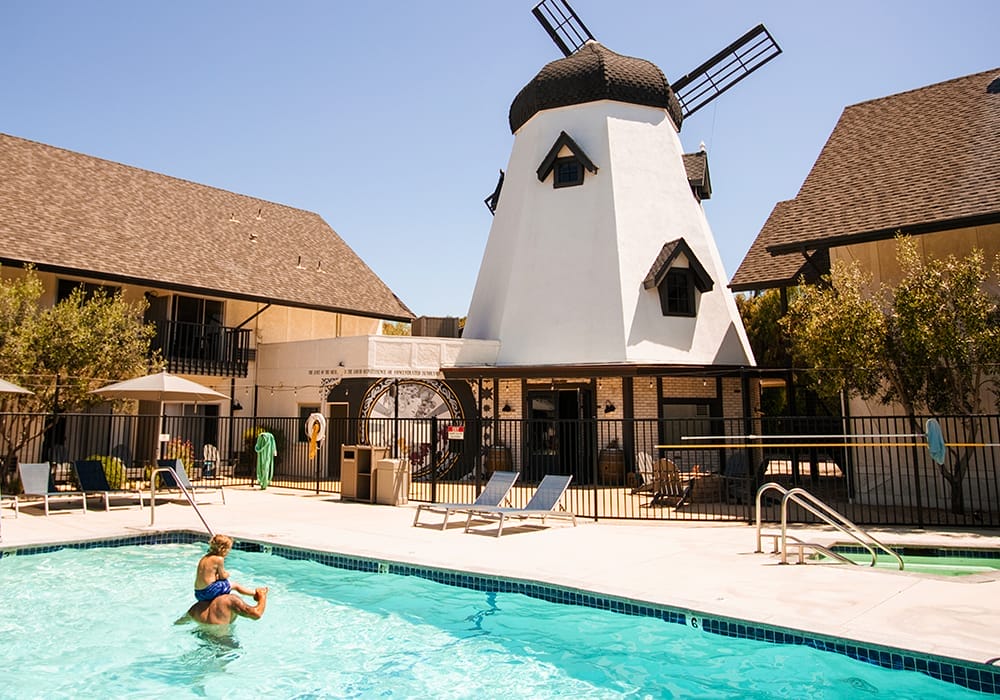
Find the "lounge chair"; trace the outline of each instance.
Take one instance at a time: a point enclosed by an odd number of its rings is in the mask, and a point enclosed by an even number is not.
[[[545,475],[535,492],[523,508],[483,507],[471,507],[467,509],[468,513],[465,532],[470,532],[473,519],[498,520],[496,535],[498,538],[502,533],[504,524],[507,520],[520,519],[541,518],[543,525],[547,518],[571,519],[575,528],[576,524],[575,514],[562,508],[560,503],[572,479],[572,475]]]
[[[682,506],[690,496],[691,490],[691,485],[682,482],[678,468],[674,462],[667,458],[662,458],[658,460],[654,479],[651,490],[653,498],[648,505],[664,505],[678,508]]]
[[[77,460],[74,465],[80,489],[86,496],[93,495],[103,496],[106,511],[110,511],[110,496],[126,496],[130,498],[134,496],[138,498],[140,511],[143,507],[142,491],[138,488],[130,489],[114,489],[110,486],[101,461],[95,460]]]
[[[220,453],[217,447],[212,444],[205,444],[203,448],[203,477],[209,478],[229,477],[233,475],[233,465],[229,462],[221,459]]]
[[[440,528],[445,531],[450,513],[465,512],[470,508],[478,506],[493,507],[500,506],[507,498],[512,487],[519,476],[519,472],[507,471],[493,471],[483,490],[473,503],[422,503],[418,505],[413,524],[417,526],[422,511],[439,512],[444,514],[444,519]]]
[[[84,513],[86,513],[86,497],[82,491],[62,491],[56,490],[52,481],[52,467],[49,462],[42,463],[21,463],[18,468],[22,486],[23,494],[16,496],[15,509],[19,509],[23,500],[42,499],[46,516],[49,516],[49,499],[60,498],[80,499]]]
[[[202,486],[194,486],[188,476],[182,460],[178,459],[162,459],[157,461],[158,468],[170,468],[172,472],[160,472],[157,490],[172,490],[181,491],[181,485],[197,503],[197,494],[203,494],[217,491],[221,496],[223,505],[225,502],[224,490],[222,485]]]

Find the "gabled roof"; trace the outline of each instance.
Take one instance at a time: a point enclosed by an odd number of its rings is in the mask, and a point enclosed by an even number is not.
[[[893,237],[897,233],[920,234],[1000,221],[1000,94],[988,90],[1000,76],[1000,67],[995,69],[846,107],[795,199],[776,207],[730,286],[756,289],[758,281],[773,280],[775,271],[760,259],[761,249],[774,256]],[[771,263],[784,269],[785,263],[773,259]]]
[[[682,157],[689,183],[693,191],[699,200],[705,200],[711,198],[711,184],[710,180],[707,156],[707,152],[703,150],[697,152],[683,155]]]
[[[565,147],[575,156],[586,169],[592,173],[596,173],[598,168],[591,160],[582,149],[565,131],[561,131],[559,136],[537,169],[537,176],[540,181],[544,181],[547,176],[552,170],[561,150]]]
[[[414,315],[317,214],[6,135],[0,133],[0,262],[7,264],[33,263],[38,269],[199,294],[403,321],[410,321]]]
[[[828,250],[824,249],[808,254],[799,251],[777,255],[772,255],[767,249],[774,237],[776,231],[781,231],[789,211],[793,210],[794,201],[783,201],[777,203],[734,275],[729,285],[733,291],[751,291],[777,287],[788,287],[797,285],[801,277],[808,283],[814,283],[829,270],[829,257]]]
[[[678,257],[683,254],[694,277],[694,283],[700,292],[704,293],[710,291],[714,285],[712,278],[697,258],[685,240],[681,238],[665,243],[644,280],[643,284],[645,289],[651,289],[658,286],[662,283],[673,263]]]

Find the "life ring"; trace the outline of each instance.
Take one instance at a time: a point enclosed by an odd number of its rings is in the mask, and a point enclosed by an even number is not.
[[[315,412],[309,415],[305,422],[305,426],[306,436],[319,442],[325,440],[326,426],[326,419],[321,413]],[[318,432],[316,432],[314,437],[314,431],[316,426],[318,426]]]

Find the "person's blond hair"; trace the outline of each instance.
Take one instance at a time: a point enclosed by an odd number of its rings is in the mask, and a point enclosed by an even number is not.
[[[221,534],[215,534],[208,543],[209,548],[208,553],[210,554],[224,556],[233,548],[233,541],[231,537]]]

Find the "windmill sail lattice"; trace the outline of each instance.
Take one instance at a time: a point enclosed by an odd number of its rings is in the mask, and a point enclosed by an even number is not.
[[[566,0],[543,0],[531,10],[533,14],[565,56],[569,56],[594,37]]]
[[[765,27],[761,23],[689,73],[671,83],[685,118],[692,114],[781,53],[781,49]]]

